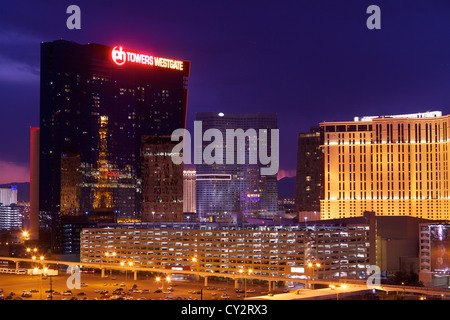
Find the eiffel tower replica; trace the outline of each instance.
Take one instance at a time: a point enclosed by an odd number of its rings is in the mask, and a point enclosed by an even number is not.
[[[93,208],[96,221],[115,219],[113,193],[112,189],[113,179],[109,174],[111,167],[107,158],[107,149],[108,116],[100,116],[99,141],[99,154],[97,163],[98,175],[97,185],[94,191]]]

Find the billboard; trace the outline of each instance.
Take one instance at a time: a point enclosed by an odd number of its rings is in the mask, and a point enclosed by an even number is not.
[[[450,273],[450,225],[430,225],[430,237],[431,259],[431,268],[432,272],[446,273]]]

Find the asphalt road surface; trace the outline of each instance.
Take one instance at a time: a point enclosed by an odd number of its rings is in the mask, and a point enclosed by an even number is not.
[[[71,294],[62,294],[68,290],[67,281],[70,276],[69,274],[61,274],[57,276],[43,278],[39,276],[7,274],[0,274],[0,292],[2,299],[14,299],[19,297],[25,300],[69,300],[73,299],[84,300],[109,300],[118,298],[136,300],[169,300],[173,299],[186,300],[244,300],[244,292],[237,293],[235,288],[234,281],[218,281],[208,280],[208,286],[204,286],[204,280],[199,281],[174,278],[168,283],[164,281],[163,291],[155,292],[161,287],[161,282],[157,282],[154,277],[139,276],[137,280],[133,280],[133,274],[129,271],[127,275],[120,273],[111,276],[107,272],[107,277],[103,278],[98,274],[81,273],[80,281],[82,285],[80,289],[71,289]],[[267,292],[268,286],[248,283],[245,289],[253,291],[248,293],[248,297],[259,296]],[[112,292],[118,288],[122,288],[122,292],[131,292],[128,294],[116,294]],[[24,291],[31,292],[31,297],[21,297]],[[137,290],[148,290],[147,293],[132,291],[133,284]],[[244,290],[244,285],[242,279],[238,285],[239,289]],[[57,292],[50,297],[49,293],[50,287]],[[276,288],[275,293],[281,293],[286,288]],[[100,293],[104,290],[108,290],[107,295]],[[201,290],[202,294],[195,293]],[[172,287],[172,291],[167,290]]]

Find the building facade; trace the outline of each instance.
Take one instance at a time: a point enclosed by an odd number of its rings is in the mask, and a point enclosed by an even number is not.
[[[183,212],[188,213],[196,213],[196,170],[184,170],[183,173]]]
[[[142,222],[164,221],[183,222],[183,166],[175,164],[172,160],[172,150],[176,143],[172,142],[170,136],[143,136],[142,139],[142,182]]]
[[[204,160],[201,164],[196,164],[196,209],[200,219],[204,221],[231,221],[238,216],[250,216],[254,215],[273,216],[278,212],[278,192],[277,175],[262,175],[260,162],[251,163],[249,154],[258,152],[254,144],[250,143],[250,139],[258,145],[260,141],[258,134],[259,130],[268,130],[267,154],[271,155],[271,129],[277,129],[277,116],[273,114],[227,114],[210,112],[208,113],[197,113],[196,120],[202,124],[202,136],[210,129],[219,131],[223,138],[223,143],[216,141],[202,141],[202,153],[213,144],[215,149],[223,151],[219,159],[221,163],[206,164]],[[227,134],[227,130],[234,130],[241,129],[245,140],[239,150],[239,138],[233,143],[225,141]],[[227,163],[227,154],[230,150],[232,154],[233,164]],[[254,129],[254,133],[249,132]]]
[[[444,220],[449,210],[449,135],[450,115],[443,116],[440,111],[417,114],[355,118],[355,121],[339,122],[325,122],[320,124],[323,133],[324,181],[324,193],[321,202],[321,219],[353,217],[360,215],[365,211],[374,211],[377,215],[394,216],[409,216],[433,220]]]
[[[18,206],[14,204],[5,206],[0,205],[0,230],[10,230],[21,229],[22,227],[22,210],[21,206]]]
[[[167,268],[175,270],[196,270],[217,276],[237,273],[241,269],[251,268],[254,275],[286,277],[286,280],[300,278],[312,278],[312,270],[308,266],[308,262],[319,262],[321,266],[314,271],[314,279],[329,279],[346,278],[365,279],[368,266],[374,263],[375,254],[370,251],[376,246],[370,243],[374,239],[371,235],[370,224],[362,222],[337,225],[333,224],[328,225],[324,224],[308,228],[301,225],[274,225],[268,226],[249,224],[236,225],[209,223],[195,223],[123,224],[105,225],[94,228],[83,229],[81,233],[81,262],[107,263],[118,264],[123,261],[132,261],[136,268],[143,267]],[[116,253],[114,261],[107,259],[105,253]],[[198,258],[198,265],[192,265],[192,257]]]
[[[322,143],[321,138],[320,128],[314,127],[307,133],[298,133],[298,140],[297,165],[296,177],[295,200],[295,207],[297,212],[320,212],[320,200],[323,196],[323,152],[321,147]]]
[[[420,266],[419,279],[428,287],[437,287],[447,289],[450,285],[450,226],[447,221],[434,221],[432,222],[422,223],[418,231],[420,239]]]
[[[40,130],[39,181],[39,211],[53,218],[54,243],[53,248],[57,247],[60,240],[57,232],[60,228],[59,216],[100,215],[114,215],[117,219],[139,221],[141,217],[142,189],[141,137],[145,135],[170,135],[175,129],[184,128],[187,102],[187,82],[189,74],[189,62],[166,59],[124,51],[122,47],[110,47],[98,44],[83,45],[68,41],[60,40],[41,44]]]
[[[0,188],[0,205],[6,206],[10,206],[12,204],[17,204],[17,191],[18,193],[17,187],[13,186],[9,187],[11,188]]]

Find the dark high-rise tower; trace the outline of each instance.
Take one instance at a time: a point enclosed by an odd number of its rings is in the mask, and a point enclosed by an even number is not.
[[[40,160],[39,211],[51,214],[56,232],[60,216],[82,216],[109,215],[125,221],[141,219],[141,196],[142,174],[140,158],[141,137],[145,135],[170,135],[174,130],[185,126],[187,99],[187,81],[189,74],[189,62],[168,59],[127,51],[121,47],[112,47],[96,44],[81,45],[73,42],[61,40],[41,44]],[[58,237],[54,237],[53,249],[58,247]]]
[[[277,129],[277,116],[273,114],[251,113],[253,114],[219,113],[208,112],[196,114],[196,121],[202,122],[202,135],[210,129],[219,131],[224,138],[222,146],[217,147],[223,150],[223,164],[208,164],[204,162],[196,165],[196,195],[197,213],[201,220],[218,221],[231,221],[235,215],[253,217],[272,217],[278,212],[278,193],[277,174],[267,175],[261,175],[261,161],[254,164],[249,162],[249,155],[250,151],[256,154],[257,150],[249,142],[249,138],[255,138],[258,143],[258,152],[260,147],[260,136],[247,136],[245,140],[244,154],[239,153],[238,147],[239,142],[234,139],[235,149],[231,149],[234,160],[233,164],[227,163],[226,159],[228,150],[233,147],[226,138],[228,130],[235,130],[242,129],[244,133],[254,128],[256,135],[262,130],[268,130],[268,140],[266,150],[271,155],[271,129]],[[202,152],[211,142],[203,140]],[[239,164],[242,154],[245,158],[245,163]]]
[[[297,164],[296,181],[295,198],[296,212],[320,212],[320,200],[322,196],[323,188],[323,153],[321,147],[321,132],[319,127],[314,127],[307,133],[298,133],[298,140]]]

